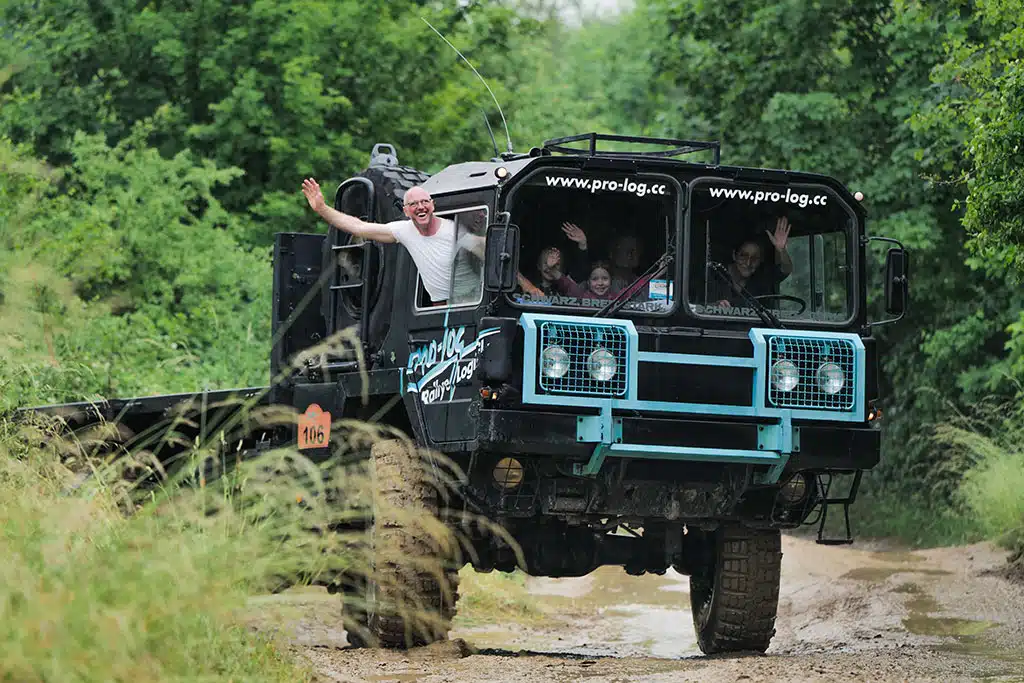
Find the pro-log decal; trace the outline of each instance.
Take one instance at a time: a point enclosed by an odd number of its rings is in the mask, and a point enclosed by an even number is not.
[[[469,392],[459,392],[458,388],[469,387],[478,363],[477,353],[483,340],[498,332],[498,328],[489,328],[480,332],[473,341],[467,340],[466,325],[444,329],[440,337],[418,346],[410,353],[406,369],[406,392],[419,394],[423,404],[438,404],[466,400],[470,397]]]

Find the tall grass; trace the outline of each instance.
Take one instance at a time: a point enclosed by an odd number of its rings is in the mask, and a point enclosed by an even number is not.
[[[110,682],[117,681],[308,681],[312,677],[271,642],[236,625],[247,595],[269,572],[270,540],[262,528],[226,507],[211,515],[202,494],[155,498],[128,517],[121,513],[112,483],[97,480],[73,490],[75,475],[62,465],[54,450],[27,445],[6,422],[0,430],[0,554],[0,679],[22,681]]]
[[[882,539],[912,548],[949,546],[975,542],[984,537],[975,519],[956,506],[941,505],[923,495],[909,495],[903,491],[896,491],[882,487],[864,487],[851,509],[851,521],[854,537],[865,539]],[[830,514],[829,522],[835,533],[841,533],[839,514]]]
[[[133,452],[107,448],[99,435],[119,431],[101,423],[88,440],[65,441],[58,425],[41,420],[35,425],[0,421],[0,565],[0,681],[305,681],[312,674],[283,654],[279,642],[244,629],[248,596],[343,574],[356,578],[373,572],[373,562],[390,562],[440,574],[446,565],[458,569],[472,553],[473,537],[494,533],[513,543],[506,533],[476,516],[460,513],[444,522],[413,509],[393,509],[379,499],[367,460],[357,457],[382,440],[402,441],[446,498],[465,475],[442,456],[416,449],[407,436],[386,427],[345,419],[334,422],[335,454],[325,462],[312,462],[291,448],[278,448],[237,459],[220,437],[234,429],[230,424],[184,452],[179,469],[167,469],[144,446]],[[439,550],[424,556],[390,556],[394,548],[368,546],[364,527],[370,514],[401,525]],[[391,605],[424,629],[436,620],[414,594],[404,596],[398,583],[387,592],[402,604]],[[273,406],[262,414],[239,409],[237,421],[261,425],[296,418],[288,409]],[[348,630],[359,625],[343,621],[342,602],[337,600],[337,621]],[[345,602],[359,607],[358,595]]]
[[[1013,405],[981,409],[984,419],[976,421],[943,426],[938,429],[938,438],[960,456],[968,460],[969,465],[962,477],[957,499],[986,535],[1014,551],[1013,562],[1024,565],[1024,407]],[[999,416],[993,419],[992,412]]]
[[[962,472],[954,503],[978,528],[985,536],[1012,550],[1011,566],[1024,579],[1024,406],[1017,401],[1010,404],[996,404],[984,403],[975,407],[971,414],[936,428],[936,443],[948,450],[951,466]]]
[[[914,547],[964,544],[984,539],[996,540],[1014,550],[1018,559],[1024,554],[1024,406],[1020,401],[1024,389],[1022,385],[1018,400],[1008,403],[993,399],[977,403],[967,412],[958,412],[951,403],[947,421],[924,428],[922,435],[941,456],[927,473],[902,472],[895,482],[882,481],[877,472],[869,473],[865,480],[866,485],[856,504],[858,534],[863,537],[896,539]]]

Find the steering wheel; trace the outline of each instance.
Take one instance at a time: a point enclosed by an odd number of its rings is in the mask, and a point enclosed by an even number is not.
[[[756,300],[760,302],[765,299],[773,300],[771,299],[785,300],[797,303],[801,306],[800,310],[795,313],[795,315],[800,315],[807,309],[807,302],[798,297],[784,294],[768,294],[766,295],[761,295],[753,297]]]

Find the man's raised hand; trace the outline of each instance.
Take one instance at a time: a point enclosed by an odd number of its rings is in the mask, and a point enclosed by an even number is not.
[[[318,213],[326,206],[326,204],[319,185],[313,178],[305,178],[302,184],[302,190],[311,208]]]

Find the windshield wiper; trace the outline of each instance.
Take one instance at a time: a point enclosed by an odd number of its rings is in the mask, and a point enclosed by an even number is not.
[[[781,329],[786,329],[777,317],[762,304],[753,297],[745,287],[734,282],[728,272],[725,266],[720,263],[713,261],[709,261],[707,266],[729,286],[731,290],[739,294],[754,310],[765,324]]]
[[[674,257],[673,250],[671,246],[650,268],[625,287],[607,304],[595,313],[593,317],[602,317],[614,314],[633,298],[645,285],[668,268]]]

